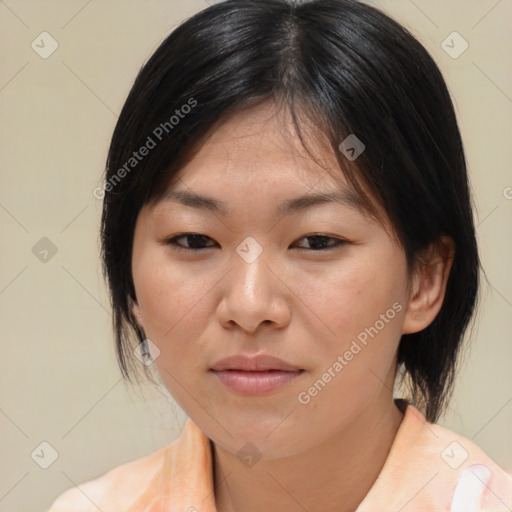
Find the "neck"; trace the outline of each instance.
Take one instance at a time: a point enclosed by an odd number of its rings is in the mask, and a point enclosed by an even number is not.
[[[252,468],[243,467],[235,454],[225,451],[214,444],[213,452],[216,508],[218,512],[258,512],[262,510],[269,512],[354,512],[371,488],[381,470],[388,455],[403,417],[402,413],[394,403],[386,388],[381,395],[344,429],[307,452],[279,459],[261,460]]]

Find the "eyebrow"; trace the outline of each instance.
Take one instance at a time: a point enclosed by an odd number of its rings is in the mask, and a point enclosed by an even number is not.
[[[277,216],[284,216],[304,210],[313,206],[332,203],[339,204],[355,209],[361,209],[366,210],[367,206],[361,198],[353,191],[348,189],[341,191],[325,192],[310,194],[305,194],[286,200],[277,207],[274,213]],[[207,210],[224,216],[228,216],[228,206],[226,202],[207,196],[187,191],[169,190],[165,194],[160,201],[171,201],[191,207]]]

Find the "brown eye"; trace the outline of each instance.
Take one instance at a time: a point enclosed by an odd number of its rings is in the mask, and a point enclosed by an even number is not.
[[[210,247],[214,245],[207,245],[208,240],[213,242],[213,240],[205,235],[194,233],[184,233],[171,238],[166,241],[166,245],[172,245],[179,249],[195,251]],[[184,246],[180,241],[185,239],[186,243]]]
[[[304,247],[302,248],[317,251],[324,251],[332,249],[344,244],[347,243],[345,240],[323,235],[311,235],[304,237],[300,240],[307,240],[311,247]]]

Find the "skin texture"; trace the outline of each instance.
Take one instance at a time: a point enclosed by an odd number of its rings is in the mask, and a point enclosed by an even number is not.
[[[334,203],[315,205],[283,217],[274,215],[274,209],[284,200],[308,193],[337,190],[348,187],[339,169],[335,180],[326,170],[336,168],[335,157],[316,143],[323,160],[320,166],[306,153],[292,127],[288,114],[269,104],[238,113],[217,128],[172,184],[173,189],[205,195],[227,202],[227,215],[166,200],[141,209],[136,224],[131,267],[138,301],[133,311],[147,336],[161,351],[155,363],[163,383],[183,409],[214,443],[215,498],[218,511],[353,511],[369,491],[384,463],[403,416],[391,398],[396,371],[396,354],[401,334],[419,331],[431,323],[441,307],[451,262],[433,250],[424,255],[429,265],[409,276],[404,253],[385,217],[383,225],[368,216],[361,208]],[[240,353],[273,355],[306,371],[283,387],[264,396],[241,396],[228,389],[209,369],[221,358]],[[383,314],[388,320],[348,363],[306,404],[299,402],[298,394],[308,390],[351,346],[361,332],[377,323]],[[205,234],[200,251],[180,250],[165,241],[183,233]],[[248,236],[256,240],[263,252],[249,264],[235,250]],[[305,237],[319,234],[349,241],[330,250],[315,250],[319,243]],[[259,459],[253,466],[244,465],[236,454],[248,442]],[[177,242],[186,248],[191,239],[181,238]],[[392,319],[385,313],[396,305]]]

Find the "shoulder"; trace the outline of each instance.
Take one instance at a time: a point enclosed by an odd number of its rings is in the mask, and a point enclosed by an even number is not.
[[[473,441],[447,428],[428,422],[417,409],[410,405],[405,410],[405,415],[381,478],[381,484],[385,484],[387,492],[394,491],[397,504],[408,503],[403,510],[461,510],[467,512],[470,501],[478,500],[483,511],[504,511],[512,509],[512,475],[494,461]],[[410,499],[412,489],[417,489],[414,499]]]
[[[159,511],[172,499],[173,506],[178,505],[186,511],[185,504],[190,503],[199,496],[208,496],[207,501],[203,499],[202,505],[214,511],[210,440],[191,419],[188,419],[179,437],[167,446],[142,458],[120,465],[102,476],[68,490],[58,497],[48,512],[117,512]]]
[[[419,426],[415,443],[417,449],[423,453],[430,462],[439,459],[443,467],[449,468],[454,475],[473,465],[483,465],[488,466],[492,473],[503,477],[505,481],[512,482],[512,475],[509,468],[507,470],[501,467],[494,461],[472,440],[458,433],[440,425],[431,423],[425,420],[423,416],[416,409],[409,407],[411,415],[415,414],[415,421],[417,421]]]
[[[440,459],[439,466],[444,475],[448,475],[446,479],[451,485],[448,494],[451,511],[456,512],[469,510],[473,501],[479,503],[482,511],[512,510],[512,475],[509,468],[505,470],[493,460],[476,444],[471,440],[455,432],[436,424],[426,423],[425,430],[422,437],[424,447],[429,452],[433,452]]]
[[[48,512],[97,512],[99,508],[104,512],[110,512],[112,505],[118,510],[128,511],[133,505],[149,494],[155,494],[155,488],[161,481],[161,469],[166,466],[165,462],[173,453],[174,443],[144,457],[126,463],[116,467],[99,477],[69,489],[60,495],[53,503]]]

